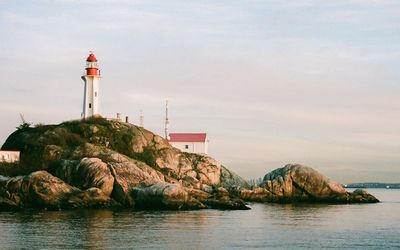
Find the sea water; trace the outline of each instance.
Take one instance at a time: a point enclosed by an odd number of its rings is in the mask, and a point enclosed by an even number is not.
[[[0,249],[30,248],[51,249],[57,248],[130,249],[272,249],[400,249],[400,190],[382,189],[369,189],[369,191],[383,202],[375,204],[331,205],[323,204],[250,204],[252,210],[238,211],[206,210],[190,211],[141,211],[121,210],[117,211],[103,210],[43,211],[0,212]]]

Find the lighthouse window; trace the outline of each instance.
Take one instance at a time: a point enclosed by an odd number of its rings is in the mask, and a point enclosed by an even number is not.
[[[92,103],[89,103],[89,107],[90,109],[92,105],[90,104]]]
[[[95,97],[97,97],[97,92],[95,92]]]

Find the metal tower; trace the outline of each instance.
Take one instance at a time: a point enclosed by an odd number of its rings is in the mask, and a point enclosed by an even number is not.
[[[140,110],[140,127],[143,127],[144,119],[142,110]]]
[[[169,134],[168,129],[169,125],[168,110],[168,100],[166,100],[166,104],[165,108],[166,106],[165,113],[165,139],[168,140],[169,140]]]

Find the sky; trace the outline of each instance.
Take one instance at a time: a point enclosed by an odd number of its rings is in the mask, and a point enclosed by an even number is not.
[[[158,134],[163,135],[165,99],[169,99],[170,113],[170,132],[208,132],[209,141],[209,154],[227,167],[245,178],[260,178],[270,171],[289,163],[301,163],[312,167],[333,179],[344,183],[370,181],[400,182],[400,15],[400,0],[338,0],[334,1],[314,0],[222,0],[218,1],[186,0],[96,0],[40,0],[34,1],[0,0],[0,145],[20,122],[20,113],[31,123],[56,124],[81,117],[83,97],[83,82],[80,78],[83,72],[86,58],[92,49],[97,56],[103,77],[100,82],[102,116],[115,117],[117,112],[129,117],[133,123],[138,124],[141,109],[144,116],[144,127]]]

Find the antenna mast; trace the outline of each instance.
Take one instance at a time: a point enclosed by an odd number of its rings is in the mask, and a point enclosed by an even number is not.
[[[168,128],[169,124],[168,111],[168,100],[166,100],[165,113],[165,139],[168,140],[169,138]]]
[[[142,110],[140,110],[140,127],[143,127],[144,119]]]

